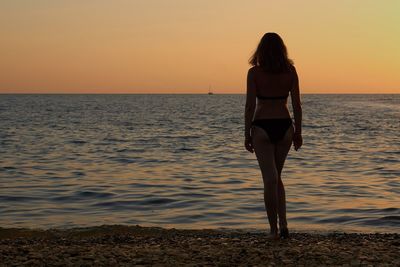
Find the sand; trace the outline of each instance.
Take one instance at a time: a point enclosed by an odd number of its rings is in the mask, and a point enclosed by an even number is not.
[[[400,234],[394,234],[328,233],[324,234],[308,233],[292,233],[290,239],[276,241],[268,240],[266,233],[259,232],[207,230],[183,230],[149,227],[114,225],[104,225],[97,227],[41,230],[14,228],[0,228],[0,266],[182,266],[332,266],[400,266]]]

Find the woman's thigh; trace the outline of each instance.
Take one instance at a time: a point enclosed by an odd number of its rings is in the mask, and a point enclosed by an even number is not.
[[[264,179],[268,177],[274,176],[274,172],[276,172],[275,157],[275,145],[271,143],[269,138],[265,130],[257,126],[253,126],[252,133],[253,131],[253,145],[258,162]]]
[[[284,135],[283,139],[278,142],[275,147],[275,161],[278,172],[280,174],[282,170],[287,156],[291,146],[293,138],[294,130],[294,129],[293,125],[291,125]]]

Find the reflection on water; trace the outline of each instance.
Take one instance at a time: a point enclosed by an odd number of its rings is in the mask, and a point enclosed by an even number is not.
[[[254,154],[247,153],[243,146],[243,117],[244,95],[0,95],[0,227],[16,226],[23,227],[85,226],[104,224],[135,224],[182,228],[249,228],[266,229],[267,225],[263,204],[262,181]],[[298,230],[340,230],[374,232],[381,231],[400,232],[400,137],[399,133],[400,107],[400,95],[303,95],[304,125],[304,145],[300,152],[291,151],[283,173],[283,179],[286,186],[289,226]]]

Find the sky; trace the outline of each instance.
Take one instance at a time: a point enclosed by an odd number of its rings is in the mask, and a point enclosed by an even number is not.
[[[301,93],[400,93],[400,1],[396,0],[307,0],[303,1],[293,0],[274,1],[270,0],[115,0],[111,1],[101,0],[1,0],[0,8],[0,93],[207,93],[210,85],[214,93],[245,93],[248,60],[263,34],[267,32],[277,32],[284,40],[298,72]]]

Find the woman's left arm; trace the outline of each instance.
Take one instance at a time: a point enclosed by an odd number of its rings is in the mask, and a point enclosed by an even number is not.
[[[254,75],[254,68],[250,68],[247,75],[247,91],[246,96],[245,113],[244,118],[245,116],[245,143],[246,149],[253,153],[253,149],[247,146],[251,146],[251,125],[255,110],[256,106],[256,85]]]

